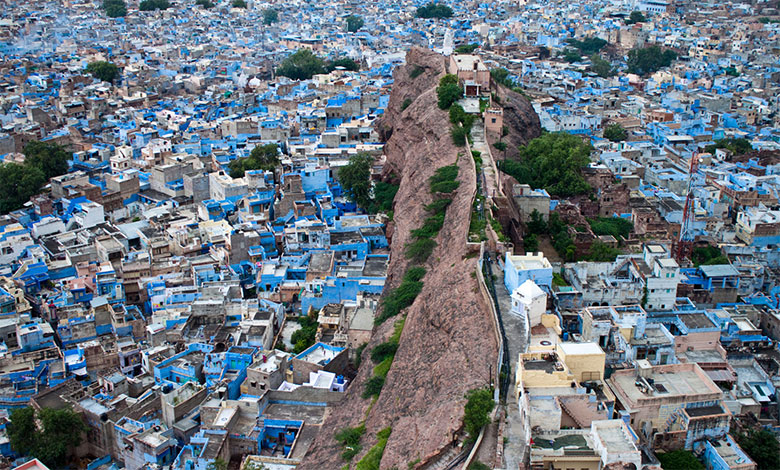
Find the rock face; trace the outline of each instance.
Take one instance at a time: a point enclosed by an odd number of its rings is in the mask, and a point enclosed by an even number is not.
[[[372,375],[371,349],[391,335],[396,318],[388,320],[374,331],[357,376],[340,404],[333,408],[300,468],[304,470],[336,469],[345,465],[340,456],[342,450],[333,437],[338,430],[359,425],[364,419],[367,431],[362,441],[363,450],[352,462],[353,466],[376,441],[376,433],[387,427],[393,428],[381,461],[381,469],[402,468],[415,461],[422,465],[434,459],[451,445],[453,434],[461,429],[466,391],[490,384],[491,371],[495,374],[498,346],[489,307],[479,292],[475,276],[476,257],[467,257],[467,241],[472,199],[476,189],[476,173],[474,163],[464,149],[453,146],[447,112],[438,109],[435,89],[444,70],[444,57],[429,51],[414,49],[407,54],[407,64],[397,69],[389,104],[380,129],[386,139],[386,174],[394,173],[400,180],[400,188],[394,203],[394,229],[387,286],[397,287],[409,263],[404,256],[404,246],[410,239],[410,230],[419,227],[427,215],[423,207],[434,199],[428,189],[428,179],[439,167],[458,163],[460,184],[447,211],[444,226],[436,239],[438,245],[426,264],[423,290],[406,312],[407,318],[396,356],[381,393],[375,404],[361,397],[365,383]],[[418,67],[425,70],[412,74]]]
[[[518,157],[518,147],[525,145],[531,140],[541,135],[541,127],[539,118],[528,100],[523,96],[500,85],[493,84],[492,89],[504,109],[503,122],[508,129],[509,133],[501,139],[507,146],[506,155],[496,149],[492,150],[495,158],[500,159],[504,157],[514,159]],[[488,141],[491,145],[500,139],[498,135],[488,135]]]

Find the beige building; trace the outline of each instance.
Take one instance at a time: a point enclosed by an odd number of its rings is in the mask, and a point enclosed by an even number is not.
[[[618,370],[606,381],[616,397],[615,408],[617,412],[624,411],[630,415],[630,424],[637,434],[648,438],[657,432],[664,432],[668,421],[674,414],[687,405],[719,402],[723,396],[722,391],[696,363],[689,363],[652,366],[645,360],[639,360],[637,369]]]

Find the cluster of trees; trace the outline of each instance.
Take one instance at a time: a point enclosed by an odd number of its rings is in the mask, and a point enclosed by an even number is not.
[[[352,33],[356,32],[364,25],[364,21],[362,17],[355,15],[349,15],[346,19],[347,31]]]
[[[718,247],[708,245],[706,246],[694,247],[691,253],[691,260],[696,267],[703,265],[730,264],[730,262],[727,256],[724,255]]]
[[[237,8],[244,8],[244,9],[248,8],[247,2],[244,0],[233,0],[232,3],[232,7]]]
[[[400,185],[383,182],[376,182],[372,188],[371,175],[371,169],[375,160],[368,154],[362,153],[351,157],[348,164],[339,169],[337,176],[344,192],[350,200],[370,213],[382,212],[392,214],[393,201]]]
[[[457,76],[452,74],[447,74],[440,79],[439,85],[436,90],[438,101],[438,107],[443,110],[447,110],[457,101],[463,96],[463,90],[459,84],[459,80]]]
[[[780,468],[780,444],[775,436],[770,432],[764,429],[754,429],[744,434],[741,433],[736,436],[738,443],[757,465],[758,470],[768,470]]]
[[[500,162],[499,169],[513,177],[521,184],[530,184],[534,189],[542,188],[554,196],[567,197],[590,193],[592,189],[583,178],[581,169],[590,163],[591,146],[577,136],[563,132],[547,133],[533,140],[527,145],[520,148],[519,161],[507,160]]]
[[[470,43],[472,44],[466,44],[460,45],[454,49],[454,52],[458,54],[470,54],[476,50],[479,46],[479,45],[475,43]]]
[[[705,152],[714,154],[717,149],[726,149],[738,156],[749,152],[753,150],[752,145],[748,139],[742,138],[728,138],[726,139],[720,139],[705,147]]]
[[[209,9],[215,6],[216,5],[209,0],[196,0],[196,5],[200,6],[205,9]]]
[[[102,81],[112,83],[121,75],[119,69],[115,64],[105,61],[98,61],[87,64],[86,71],[94,77]]]
[[[361,65],[349,58],[340,58],[333,61],[327,61],[317,56],[308,49],[300,49],[282,61],[276,70],[276,75],[281,76],[285,76],[294,80],[306,80],[311,79],[313,75],[328,73],[332,71],[337,67],[341,67],[351,71],[358,71]]]
[[[695,470],[703,470],[705,468],[692,452],[683,449],[675,451],[662,453],[660,452],[656,454],[664,470],[674,470],[678,469]]]
[[[626,140],[628,136],[627,131],[619,123],[613,123],[608,125],[605,129],[603,133],[603,137],[613,142],[618,142]]]
[[[599,52],[607,45],[607,41],[597,37],[589,37],[582,40],[572,39],[567,40],[568,45],[579,51],[580,54],[590,56]]]
[[[170,8],[170,4],[168,0],[142,0],[139,5],[139,10],[143,11],[164,10]]]
[[[629,220],[618,217],[600,217],[595,219],[588,219],[588,222],[595,235],[610,235],[619,240],[621,237],[627,239],[633,229],[633,223]]]
[[[591,63],[590,70],[598,76],[603,78],[607,78],[616,75],[616,69],[612,67],[611,63],[607,60],[603,58],[598,54],[594,54],[590,57]]]
[[[449,6],[434,2],[431,2],[426,5],[417,8],[416,13],[416,17],[421,18],[448,18],[453,16],[453,10]]]
[[[31,407],[13,409],[7,428],[7,433],[12,449],[21,455],[36,457],[47,466],[51,468],[59,468],[65,465],[69,452],[80,444],[82,435],[87,429],[79,414],[68,408],[58,409],[44,408],[37,412]]]
[[[672,62],[677,58],[676,52],[670,49],[663,49],[656,45],[652,45],[644,48],[636,48],[629,51],[627,60],[628,72],[640,75],[647,75],[653,73],[662,68],[670,66]]]
[[[625,20],[626,25],[630,25],[638,23],[642,23],[647,21],[647,19],[643,13],[639,11],[634,11],[630,14],[629,18]]]
[[[269,26],[277,22],[278,20],[278,11],[274,9],[270,8],[262,11],[264,25]]]
[[[543,236],[549,236],[556,251],[565,261],[574,261],[576,249],[568,233],[568,226],[560,217],[557,213],[551,213],[548,221],[545,221],[542,216],[538,211],[534,210],[531,214],[529,223],[527,225],[528,234],[524,238],[525,251],[535,251],[538,246],[538,237]]]
[[[279,153],[277,144],[271,143],[270,144],[260,145],[253,148],[249,157],[234,160],[228,164],[231,177],[236,178],[243,177],[246,170],[255,170],[259,169],[267,171],[272,171],[280,164]]]
[[[62,146],[57,144],[32,141],[24,148],[25,160],[23,165],[15,163],[8,163],[0,164],[0,213],[6,213],[20,208],[33,196],[38,193],[41,187],[52,177],[66,173],[68,169],[68,161],[72,155]]]
[[[114,18],[126,16],[127,12],[126,4],[124,0],[104,0],[102,6],[103,9],[108,17]]]

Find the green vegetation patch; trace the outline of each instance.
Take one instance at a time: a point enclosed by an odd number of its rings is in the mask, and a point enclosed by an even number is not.
[[[661,463],[663,470],[704,470],[704,467],[700,461],[696,458],[692,452],[684,450],[679,450],[671,452],[663,453],[659,452],[656,455]]]
[[[490,415],[495,405],[493,398],[493,390],[490,388],[481,388],[469,391],[466,395],[467,401],[464,410],[464,427],[468,434],[470,440],[475,440],[482,428],[490,422]]]
[[[379,467],[386,445],[391,433],[391,428],[389,427],[377,432],[377,437],[378,441],[357,464],[356,470],[379,470]]]
[[[411,305],[416,297],[422,289],[424,283],[421,281],[426,269],[419,267],[409,269],[406,273],[400,285],[396,288],[391,290],[382,300],[382,309],[381,314],[376,317],[375,324],[379,325],[389,318],[396,316],[405,308]]]
[[[445,18],[450,18],[453,14],[453,10],[449,6],[435,2],[431,2],[426,5],[417,8],[416,13],[416,17],[421,18],[432,18],[436,19]]]
[[[588,165],[592,148],[579,137],[565,132],[545,133],[520,149],[519,161],[511,160],[504,160],[499,163],[499,169],[513,177],[521,184],[529,184],[533,189],[542,188],[548,191],[552,196],[568,197],[591,193],[592,189],[582,175],[582,168]]]
[[[705,152],[714,154],[717,149],[726,149],[739,156],[749,152],[753,150],[752,145],[748,139],[742,138],[730,138],[726,139],[721,139],[712,144],[705,147]]]
[[[342,456],[342,460],[349,461],[362,450],[362,446],[360,445],[360,441],[365,432],[365,423],[353,428],[346,427],[342,429],[335,434],[334,439],[343,447]]]
[[[595,235],[611,235],[619,240],[621,237],[628,238],[633,228],[633,223],[627,219],[616,217],[600,217],[596,219],[587,219],[590,226]]]

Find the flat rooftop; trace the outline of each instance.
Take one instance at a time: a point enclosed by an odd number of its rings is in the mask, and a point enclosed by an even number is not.
[[[653,382],[653,389],[651,393],[644,393],[636,383],[638,378],[636,371],[623,371],[613,374],[609,380],[616,392],[621,392],[630,400],[635,403],[639,401],[657,398],[671,399],[673,397],[691,396],[691,401],[698,395],[722,393],[718,387],[702,372],[700,376],[695,369],[688,367],[684,368],[679,365],[658,367],[654,367],[649,377]],[[698,366],[691,364],[697,368]]]

